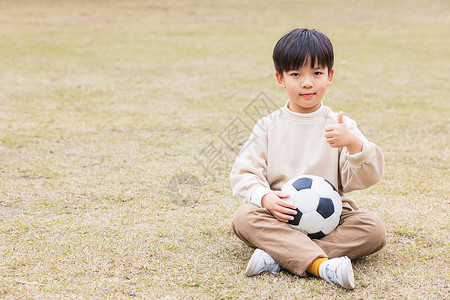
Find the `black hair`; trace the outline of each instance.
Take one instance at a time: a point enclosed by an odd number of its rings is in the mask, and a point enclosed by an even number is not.
[[[304,29],[299,28],[291,31],[284,35],[277,43],[274,48],[273,54],[273,58],[275,69],[283,77],[283,71],[287,72],[292,70],[296,70],[302,67],[307,61],[309,59],[311,64],[311,68],[314,68],[317,58],[318,65],[321,67],[328,67],[328,72],[331,72],[334,62],[334,55],[332,43],[326,35],[316,30]]]

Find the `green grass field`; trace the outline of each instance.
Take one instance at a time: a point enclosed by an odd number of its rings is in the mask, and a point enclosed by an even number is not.
[[[150,1],[0,0],[0,299],[85,298],[132,298],[195,299],[200,298],[295,299],[444,299],[450,297],[449,117],[450,113],[450,26],[449,1],[386,1]],[[356,289],[350,292],[315,278],[299,278],[286,272],[246,278],[243,272],[252,251],[231,233],[230,222],[238,203],[232,197],[228,174],[237,151],[254,123],[254,111],[262,103],[283,106],[287,96],[276,83],[271,57],[274,44],[286,31],[298,27],[316,28],[329,36],[335,47],[335,77],[323,101],[334,110],[341,110],[357,121],[365,136],[379,145],[386,157],[385,174],[381,182],[368,190],[350,194],[364,210],[373,211],[384,220],[388,234],[388,245],[376,255],[354,261]]]

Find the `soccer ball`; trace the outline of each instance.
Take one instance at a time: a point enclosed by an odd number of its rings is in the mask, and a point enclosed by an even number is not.
[[[320,239],[333,231],[338,225],[342,211],[342,203],[341,198],[335,187],[328,181],[322,177],[310,175],[303,175],[291,179],[282,186],[281,190],[289,194],[289,198],[284,199],[297,207],[297,215],[294,216],[294,220],[291,220],[287,223],[293,228],[301,231],[308,235],[311,239]]]

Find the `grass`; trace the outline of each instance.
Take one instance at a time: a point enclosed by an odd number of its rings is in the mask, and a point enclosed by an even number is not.
[[[59,298],[205,298],[442,299],[450,296],[449,173],[448,125],[449,105],[449,3],[445,1],[277,1],[267,3],[263,1],[48,1],[0,0],[0,273],[0,297],[8,299]],[[336,51],[335,76],[324,101],[335,110],[342,110],[357,121],[366,136],[381,147],[386,157],[385,175],[380,183],[370,189],[350,194],[363,209],[373,211],[384,220],[388,233],[388,245],[379,253],[354,262],[357,289],[346,291],[314,278],[301,279],[287,273],[246,278],[243,273],[252,251],[231,233],[230,222],[237,203],[231,195],[228,173],[234,153],[226,149],[221,138],[229,124],[238,124],[242,130],[233,150],[241,144],[247,128],[255,123],[244,111],[263,91],[277,107],[284,104],[286,96],[277,86],[271,59],[272,48],[281,35],[295,27],[317,28],[331,37]],[[199,178],[201,197],[192,205],[171,199],[171,179],[180,174],[191,174]],[[215,146],[228,157],[207,175],[198,161],[214,153]],[[185,187],[183,193],[199,192]]]

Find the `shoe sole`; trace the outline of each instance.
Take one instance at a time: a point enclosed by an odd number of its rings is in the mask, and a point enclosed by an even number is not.
[[[355,284],[354,283],[354,277],[353,270],[351,262],[351,260],[347,258],[342,264],[341,270],[342,270],[341,274],[343,281],[342,287],[348,289],[354,289]]]

